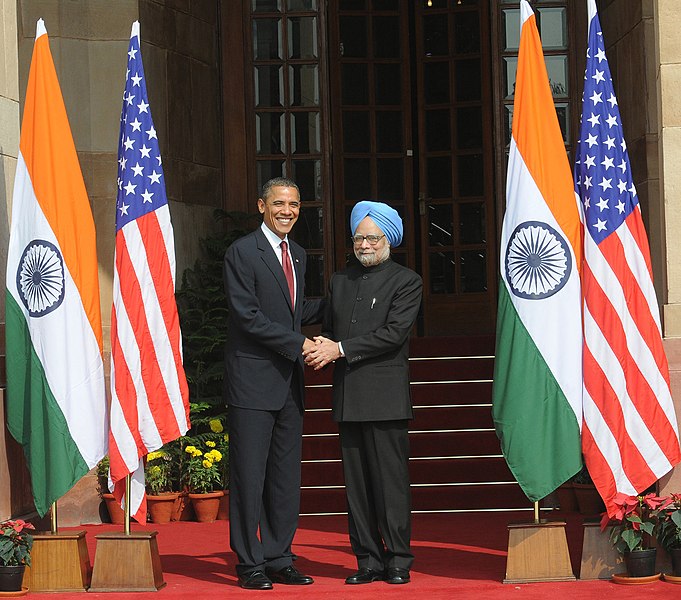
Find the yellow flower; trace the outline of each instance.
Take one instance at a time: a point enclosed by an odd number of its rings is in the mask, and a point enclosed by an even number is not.
[[[226,433],[223,437],[223,439],[225,442],[229,442],[229,434]]]
[[[210,447],[211,448],[215,448],[216,444],[214,441],[209,440],[207,441],[206,442],[206,446]]]
[[[220,462],[222,458],[222,453],[215,449],[206,454],[206,457],[211,456],[211,460],[215,462]]]
[[[199,457],[203,455],[202,451],[195,448],[194,449],[192,453],[192,457],[197,458],[195,457]]]
[[[154,465],[150,467],[150,474],[155,475],[159,475],[161,472],[161,467],[157,465]]]
[[[193,446],[189,445],[190,446],[186,446],[185,451],[186,452],[191,454],[195,452],[196,450],[197,449]]]
[[[219,419],[211,419],[209,422],[210,429],[215,433],[221,433],[224,429],[223,425]]]
[[[205,459],[204,458],[202,465],[207,469],[211,468],[213,466],[213,462],[211,460]]]
[[[152,461],[165,456],[165,452],[159,450],[159,451],[150,452],[147,456],[147,461]]]

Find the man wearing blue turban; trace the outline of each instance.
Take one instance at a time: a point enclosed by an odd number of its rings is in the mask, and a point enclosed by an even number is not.
[[[402,221],[397,211],[384,203],[361,201],[353,209],[350,220],[354,253],[358,261],[345,270],[334,274],[330,282],[329,297],[321,335],[317,337],[314,349],[304,351],[307,364],[319,369],[335,361],[333,384],[333,417],[339,424],[348,511],[350,541],[358,563],[358,571],[346,579],[346,584],[362,584],[382,580],[395,584],[409,583],[413,555],[410,548],[411,524],[411,503],[408,464],[409,455],[408,420],[413,418],[409,387],[408,349],[409,335],[418,314],[422,292],[422,279],[417,273],[393,261],[390,257],[391,248],[401,244],[403,233]]]

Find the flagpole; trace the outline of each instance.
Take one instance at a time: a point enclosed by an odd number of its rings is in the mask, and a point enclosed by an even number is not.
[[[52,534],[58,534],[58,524],[57,507],[57,503],[58,502],[54,501],[51,506],[51,530]]]
[[[124,523],[124,533],[129,536],[131,532],[130,523],[130,504],[131,482],[131,477],[129,473],[125,479],[125,488],[124,511],[125,518]]]

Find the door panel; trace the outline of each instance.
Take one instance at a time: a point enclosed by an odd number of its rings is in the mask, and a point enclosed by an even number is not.
[[[492,103],[487,2],[435,2],[428,8],[426,0],[339,0],[329,3],[329,67],[331,91],[333,190],[336,268],[343,268],[351,254],[348,218],[353,205],[359,200],[372,199],[390,203],[402,216],[405,227],[404,243],[393,251],[394,259],[417,270],[424,277],[424,300],[419,333],[426,336],[493,332],[496,309],[492,142]]]

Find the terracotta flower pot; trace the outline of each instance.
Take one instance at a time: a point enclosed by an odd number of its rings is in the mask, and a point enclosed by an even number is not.
[[[106,504],[106,505],[110,518],[112,524],[123,524],[125,520],[125,516],[124,511],[112,493],[106,493],[102,494],[102,498]]]
[[[158,524],[170,522],[173,513],[175,502],[180,494],[176,492],[171,492],[158,495],[147,495],[147,508],[151,522]]]
[[[605,506],[601,497],[593,484],[584,484],[574,483],[573,485],[580,513],[587,516],[592,516],[599,515],[605,511]]]
[[[194,520],[194,509],[188,497],[188,493],[184,491],[178,494],[178,498],[175,500],[173,512],[171,519],[173,521],[190,521]]]
[[[220,500],[218,513],[217,516],[217,520],[229,520],[229,490],[226,490],[222,493],[224,494]]]
[[[189,493],[189,497],[191,500],[196,516],[196,520],[200,522],[213,522],[216,520],[219,508],[220,500],[224,493],[223,491],[216,491],[218,492],[198,493]]]
[[[673,548],[668,551],[671,557],[672,565],[672,575],[676,577],[681,577],[681,548]]]

